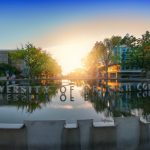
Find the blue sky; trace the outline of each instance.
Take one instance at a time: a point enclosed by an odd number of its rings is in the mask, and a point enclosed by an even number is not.
[[[125,0],[127,1],[119,0],[0,0],[0,49],[10,49],[18,47],[28,42],[32,42],[36,45],[48,50],[49,52],[53,54],[55,58],[59,60],[64,68],[68,63],[63,60],[66,59],[66,54],[71,55],[71,51],[72,49],[78,53],[82,51],[81,55],[75,54],[73,55],[77,57],[74,61],[74,65],[79,66],[79,57],[86,54],[91,48],[95,41],[103,40],[104,38],[109,37],[115,34],[122,35],[122,36],[128,33],[139,36],[147,30],[150,30],[150,16],[149,18],[150,10],[150,0]]]
[[[48,31],[52,31],[57,30],[57,27],[67,24],[71,22],[79,22],[82,20],[87,19],[91,17],[113,17],[119,15],[121,18],[121,15],[130,15],[131,13],[135,15],[143,15],[143,17],[150,18],[148,15],[150,14],[150,0],[128,0],[124,1],[120,0],[66,0],[0,0],[0,21],[1,23],[0,32],[2,36],[0,38],[0,44],[2,48],[6,48],[10,46],[14,46],[37,37],[40,36]]]

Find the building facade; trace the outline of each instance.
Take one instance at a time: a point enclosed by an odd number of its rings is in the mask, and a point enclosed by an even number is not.
[[[108,78],[116,79],[117,78],[141,78],[145,76],[144,72],[142,72],[142,69],[137,67],[132,67],[127,63],[129,58],[128,55],[128,50],[129,50],[127,46],[126,45],[122,45],[120,46],[116,46],[113,50],[113,54],[116,56],[118,56],[118,60],[117,58],[113,63],[114,64],[109,65],[108,68]],[[105,78],[106,77],[105,66],[99,65],[98,64],[97,71],[97,77],[101,78]]]
[[[26,67],[27,69],[25,61],[22,59],[12,60],[9,56],[9,52],[14,52],[17,50],[10,50],[12,49],[8,50],[7,49],[5,50],[0,50],[0,64],[8,64],[16,68],[21,72],[21,75],[26,76],[27,72],[26,69],[27,71]]]
[[[8,50],[0,50],[0,63],[3,63],[8,64]]]

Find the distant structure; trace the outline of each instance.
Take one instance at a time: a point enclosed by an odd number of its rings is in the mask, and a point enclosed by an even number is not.
[[[8,51],[10,50],[0,50],[0,63],[3,63],[8,64]]]
[[[116,46],[113,50],[114,55],[118,56],[119,58],[118,60],[116,59],[113,64],[109,65],[108,70],[108,77],[111,78],[142,78],[144,75],[144,73],[143,73],[141,68],[137,67],[132,67],[131,69],[131,66],[127,65],[127,61],[129,58],[127,53],[128,49],[129,48],[125,45],[119,45],[121,46]],[[104,66],[100,64],[99,64],[97,68],[97,77],[101,78],[105,78],[105,66]]]
[[[12,66],[16,67],[21,73],[23,75],[27,74],[26,73],[26,67],[27,69],[25,61],[22,59],[18,59],[14,61],[15,60],[11,60],[11,58],[9,56],[9,52],[12,52],[17,50],[9,49],[0,49],[0,63],[9,64]]]

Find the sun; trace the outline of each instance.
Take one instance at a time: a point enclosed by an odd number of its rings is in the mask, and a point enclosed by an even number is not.
[[[76,69],[77,68],[82,68],[83,66],[82,62],[81,61],[84,56],[83,55],[82,49],[76,46],[71,45],[62,47],[61,46],[60,55],[58,56],[59,58],[58,62],[59,60],[61,67],[62,65],[62,72],[63,74],[67,74],[72,71]]]
[[[85,46],[73,44],[68,44],[66,45],[60,45],[53,47],[49,48],[50,53],[52,53],[52,54],[57,60],[60,65],[61,65],[62,69],[62,74],[65,75],[69,73],[78,68],[83,68],[83,65],[82,60],[85,56],[87,53],[87,48]]]

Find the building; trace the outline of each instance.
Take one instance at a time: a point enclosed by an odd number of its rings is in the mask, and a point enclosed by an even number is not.
[[[117,50],[117,52],[118,52],[120,60],[120,70],[118,70],[118,77],[123,78],[142,78],[145,74],[143,73],[141,68],[137,67],[131,67],[131,66],[127,64],[127,62],[129,58],[128,53],[127,53],[129,49],[126,45],[122,45],[120,46],[116,46],[114,49],[115,54]]]
[[[20,71],[22,75],[26,75],[27,73],[26,69],[27,71],[26,67],[27,69],[25,61],[22,59],[15,60],[15,61],[10,58],[9,56],[9,52],[13,52],[17,50],[13,50],[9,49],[10,50],[6,49],[4,50],[0,50],[0,63],[9,64],[14,67],[15,67]]]
[[[8,50],[0,50],[0,63],[3,63],[8,64]]]
[[[127,53],[129,49],[128,48],[126,45],[122,45],[120,46],[116,46],[113,50],[114,55],[118,56],[118,59],[115,60],[114,63],[108,66],[108,77],[113,79],[120,78],[141,78],[145,76],[145,74],[143,73],[141,68],[137,67],[132,67],[127,64],[128,58],[129,60],[128,54],[129,53]],[[105,78],[106,77],[105,68],[104,66],[100,65],[98,65],[97,70],[97,77],[101,78]]]

